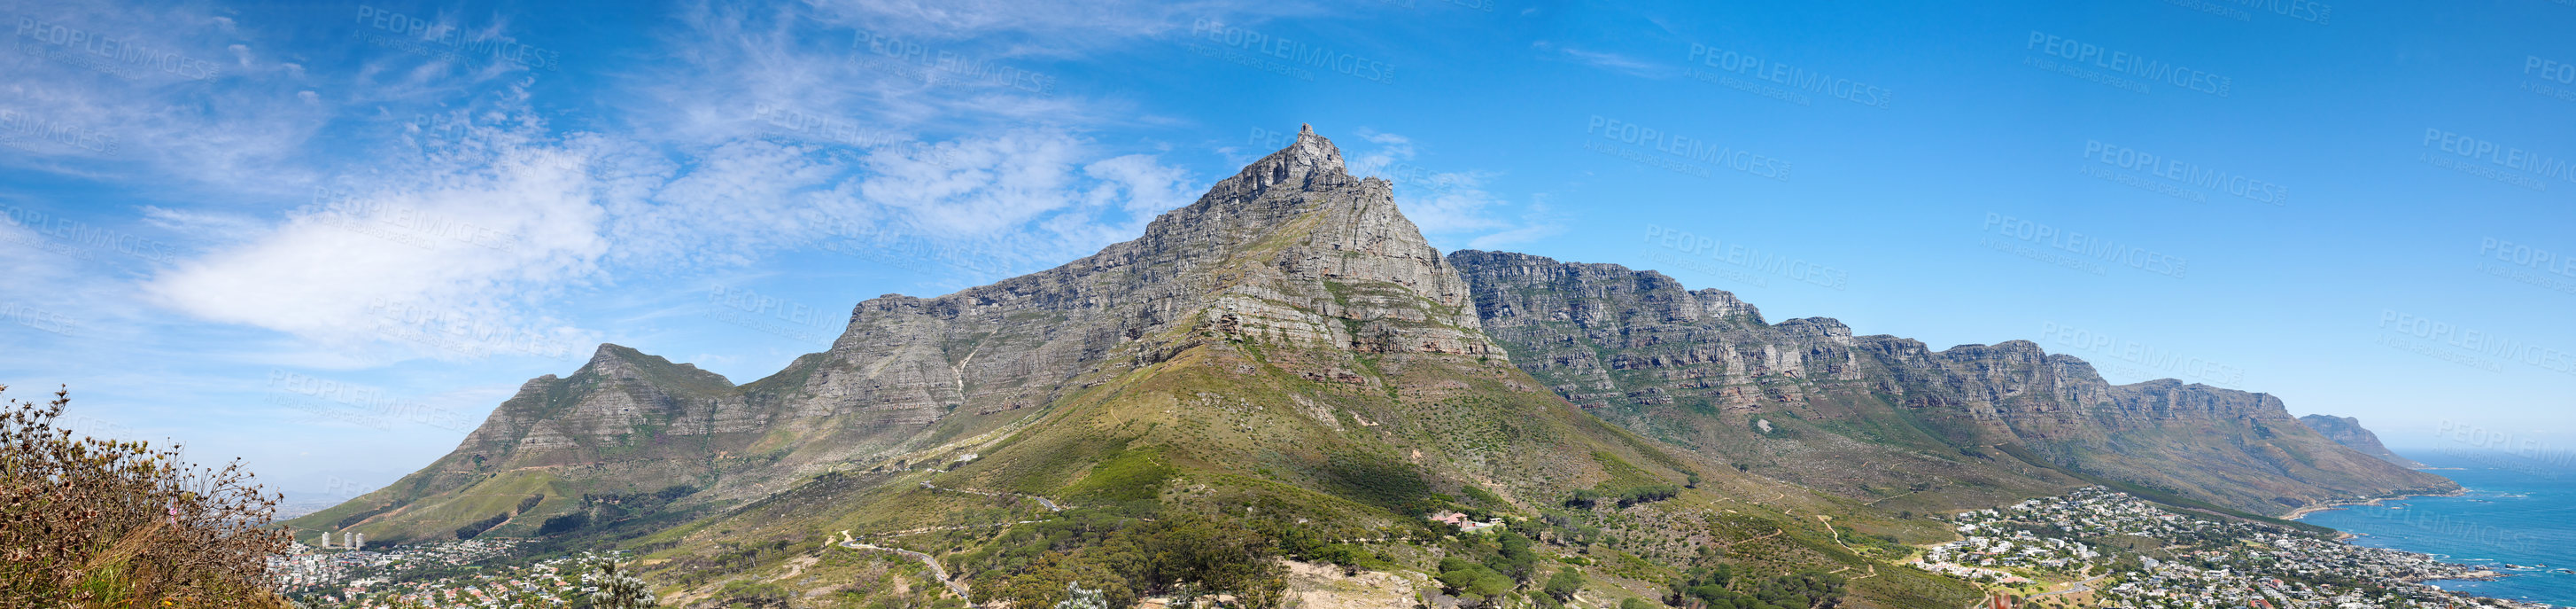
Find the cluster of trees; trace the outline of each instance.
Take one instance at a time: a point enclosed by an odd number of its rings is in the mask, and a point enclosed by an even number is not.
[[[1811,570],[1762,578],[1737,574],[1731,565],[1721,564],[1714,567],[1703,567],[1692,570],[1686,578],[1674,582],[1666,603],[1676,606],[1705,606],[1714,609],[1831,609],[1840,605],[1846,582],[1839,576]]]
[[[497,514],[489,518],[462,526],[454,531],[456,538],[462,540],[471,539],[507,521],[515,515],[525,513],[543,501],[545,494],[537,493],[524,498],[509,512]]]
[[[460,540],[466,540],[471,539],[506,521],[511,517],[510,513],[505,512],[496,514],[486,519],[467,524],[458,528],[454,532],[455,537]]]
[[[1506,597],[1537,576],[1541,559],[1532,548],[1533,540],[1518,532],[1507,530],[1487,539],[1481,536],[1465,538],[1453,547],[1453,554],[1441,561],[1437,578],[1446,593],[1459,597],[1470,607],[1496,606]],[[1581,583],[1580,574],[1576,574],[1572,585],[1579,590]]]
[[[1566,503],[1569,507],[1592,508],[1604,501],[1613,501],[1620,507],[1625,507],[1673,498],[1679,494],[1681,487],[1676,485],[1662,484],[1638,486],[1616,491],[1606,492],[1584,489],[1578,489]]]
[[[1356,575],[1360,569],[1384,564],[1381,559],[1363,547],[1353,544],[1335,542],[1309,528],[1273,521],[1263,521],[1257,528],[1265,535],[1275,539],[1282,554],[1288,558],[1313,563],[1329,563],[1343,568],[1346,575]]]
[[[81,437],[55,424],[68,404],[67,391],[57,391],[53,400],[40,404],[11,400],[0,406],[0,605],[44,607],[142,607],[283,608],[286,602],[274,594],[264,561],[268,555],[285,551],[290,542],[285,531],[266,528],[278,498],[262,494],[238,461],[218,470],[183,463],[177,448],[157,449],[145,443]]]
[[[621,494],[599,494],[585,493],[581,498],[581,504],[575,511],[550,517],[541,522],[537,535],[550,535],[578,530],[595,523],[613,523],[657,512],[667,504],[697,492],[699,488],[686,484],[676,484],[656,491]],[[523,512],[542,500],[542,494],[523,501],[519,511]]]
[[[977,604],[998,604],[1018,609],[1049,609],[1074,598],[1077,593],[1098,594],[1097,601],[1110,608],[1129,607],[1139,598],[1161,595],[1174,597],[1176,606],[1216,594],[1230,595],[1238,606],[1253,609],[1276,608],[1286,595],[1286,569],[1279,561],[1276,541],[1241,523],[1219,517],[1184,513],[1163,515],[1154,520],[1116,519],[1096,516],[1059,519],[1013,532],[982,550],[952,559],[952,566],[976,574],[972,588]]]

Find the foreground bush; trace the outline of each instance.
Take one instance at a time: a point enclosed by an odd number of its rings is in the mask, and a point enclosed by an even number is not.
[[[56,391],[54,400],[41,404],[9,400],[0,407],[0,607],[184,608],[282,607],[266,571],[266,557],[288,549],[287,533],[266,528],[278,498],[262,496],[238,461],[218,470],[182,464],[177,448],[155,450],[146,443],[81,437],[54,425],[68,404],[67,391]]]

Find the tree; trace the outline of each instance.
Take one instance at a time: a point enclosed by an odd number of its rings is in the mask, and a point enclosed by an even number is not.
[[[585,606],[593,609],[638,609],[658,606],[658,600],[649,590],[645,582],[620,567],[613,558],[588,554],[581,562],[589,570],[582,575],[587,594],[576,597],[575,607]]]
[[[1515,588],[1514,580],[1484,565],[1454,557],[1441,559],[1439,575],[1435,578],[1451,593],[1466,599],[1482,602],[1507,594]]]
[[[1570,567],[1558,570],[1545,584],[1543,590],[1549,596],[1554,598],[1560,602],[1569,602],[1584,585],[1585,579],[1577,569]]]
[[[13,606],[286,607],[274,593],[265,558],[289,548],[288,532],[267,527],[279,498],[264,494],[238,460],[219,470],[184,464],[177,446],[158,450],[143,442],[76,437],[74,431],[54,425],[68,404],[67,390],[59,390],[43,405],[10,400],[0,407],[0,599]]]
[[[1066,599],[1054,605],[1052,609],[1110,609],[1100,590],[1088,589],[1081,588],[1078,584],[1068,583],[1067,588]]]

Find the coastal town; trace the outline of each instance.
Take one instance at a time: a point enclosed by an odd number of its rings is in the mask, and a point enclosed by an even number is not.
[[[504,566],[500,560],[521,549],[527,542],[515,539],[472,539],[397,546],[373,550],[332,548],[295,544],[286,555],[270,557],[270,569],[287,595],[310,608],[476,607],[481,608],[543,607],[559,605],[560,592],[572,585],[566,574],[577,572],[573,557],[546,560],[523,566]]]
[[[2330,534],[2206,515],[2180,513],[2107,488],[2092,487],[2059,497],[2030,500],[2002,508],[1969,511],[1947,517],[1964,539],[1932,546],[1914,566],[1987,584],[2031,606],[2154,609],[2262,607],[2268,609],[2454,609],[2458,608],[2545,609],[2550,605],[2484,598],[2442,590],[2425,582],[2492,579],[2501,574],[2416,553],[2352,545]]]

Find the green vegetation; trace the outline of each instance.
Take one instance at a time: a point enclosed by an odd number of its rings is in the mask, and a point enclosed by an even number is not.
[[[1452,557],[1441,560],[1437,578],[1446,592],[1464,599],[1472,606],[1483,606],[1488,603],[1496,602],[1515,588],[1517,582],[1485,565],[1457,558]]]
[[[1145,449],[1129,450],[1122,448],[1113,452],[1094,466],[1090,474],[1063,492],[1067,496],[1095,498],[1115,502],[1155,499],[1168,480],[1178,471],[1162,456],[1160,446]]]
[[[1264,609],[1277,606],[1286,591],[1285,569],[1276,559],[1275,542],[1233,521],[1180,512],[1151,521],[1088,519],[1077,529],[1070,526],[1034,527],[1023,535],[1005,536],[1029,541],[1029,545],[990,553],[1010,544],[995,544],[952,561],[962,570],[974,568],[975,601],[1025,609],[1049,609],[1069,599],[1076,588],[1100,592],[1108,607],[1126,607],[1137,598],[1156,595],[1183,597],[1221,593],[1235,596],[1245,607]]]
[[[1688,578],[1672,584],[1668,604],[1685,605],[1695,601],[1710,607],[1730,607],[1734,609],[1828,609],[1840,606],[1846,582],[1843,578],[1818,571],[1806,571],[1763,578],[1740,577],[1730,565],[1721,564],[1714,567],[1693,569]]]
[[[1666,500],[1678,496],[1682,487],[1668,484],[1658,484],[1632,487],[1611,492],[1602,492],[1589,489],[1581,489],[1574,492],[1572,497],[1565,503],[1570,507],[1593,508],[1603,501],[1610,501],[1621,507],[1627,507],[1642,503]]]
[[[471,539],[508,520],[512,516],[507,513],[493,515],[487,519],[468,524],[455,530],[454,534],[457,539],[462,540]]]

